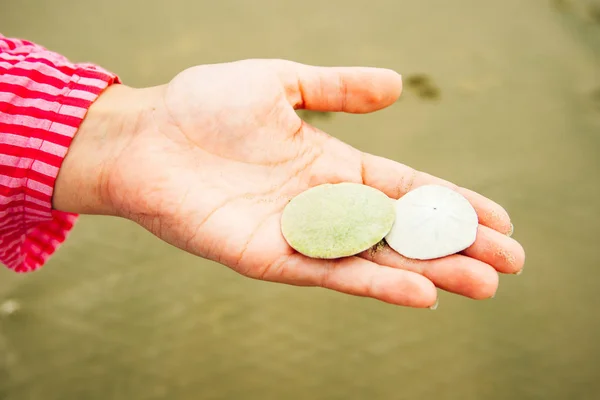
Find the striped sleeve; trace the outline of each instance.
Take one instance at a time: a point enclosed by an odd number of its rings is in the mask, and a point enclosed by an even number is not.
[[[8,38],[0,35],[0,263],[17,272],[33,271],[42,266],[64,241],[75,223],[77,215],[53,210],[51,201],[56,178],[71,141],[91,104],[108,85],[121,82],[117,76],[95,65],[86,63],[73,64],[64,57],[28,41]]]

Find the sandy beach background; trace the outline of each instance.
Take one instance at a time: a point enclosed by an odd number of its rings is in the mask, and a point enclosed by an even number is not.
[[[0,269],[0,400],[214,399],[437,399],[441,400],[592,399],[600,393],[600,321],[598,293],[600,272],[600,1],[455,0],[287,1],[281,0],[157,1],[0,0],[0,33],[35,41],[76,61],[92,61],[119,74],[125,83],[136,87],[161,84],[188,66],[250,58],[283,58],[320,65],[365,65],[392,68],[404,75],[405,90],[401,100],[386,110],[368,115],[328,115],[315,117],[312,123],[362,150],[391,158],[478,191],[502,204],[513,217],[516,237],[528,253],[522,276],[502,276],[496,299],[477,302],[442,292],[437,311],[406,309],[317,289],[298,288],[248,280],[217,264],[198,259],[166,245],[132,223],[114,218],[82,217],[70,239],[45,268],[34,274],[21,276]]]

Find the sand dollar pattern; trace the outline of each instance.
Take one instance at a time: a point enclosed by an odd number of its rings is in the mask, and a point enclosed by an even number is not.
[[[444,257],[461,251],[469,247],[475,242],[478,225],[478,218],[476,212],[467,199],[457,192],[444,186],[434,185],[425,185],[409,192],[395,202],[396,217],[392,228],[385,238],[388,245],[402,255],[408,258],[424,260]]]
[[[300,253],[312,258],[331,259],[355,255],[368,249],[381,241],[390,230],[395,219],[394,201],[382,192],[369,186],[353,183],[341,183],[337,184],[325,184],[313,187],[293,198],[284,209],[281,222],[283,235],[290,246]]]

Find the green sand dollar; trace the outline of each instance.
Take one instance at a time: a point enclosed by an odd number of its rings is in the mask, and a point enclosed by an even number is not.
[[[368,249],[380,242],[390,230],[395,220],[394,201],[379,190],[365,185],[353,183],[340,183],[338,184],[325,184],[314,187],[296,196],[288,203],[283,212],[281,223],[283,236],[291,247],[300,253],[312,258],[331,259],[355,255]]]

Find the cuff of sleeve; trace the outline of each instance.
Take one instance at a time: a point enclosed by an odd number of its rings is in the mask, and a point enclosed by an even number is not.
[[[10,192],[0,203],[0,262],[16,272],[26,272],[33,271],[43,266],[67,238],[79,215],[53,210],[51,201],[57,176],[70,144],[90,106],[109,85],[121,82],[117,76],[97,66],[90,64],[71,64],[63,57],[43,49],[46,61],[44,68],[50,64],[63,75],[68,74],[59,95],[44,98],[55,104],[55,110],[43,110],[43,115],[36,115],[35,110],[20,122],[20,127],[30,119],[38,121],[35,127],[27,127],[31,133],[27,146],[12,166],[2,166],[6,171],[0,171],[0,175],[10,175],[12,180]],[[33,91],[25,85],[21,94],[17,91],[16,96],[22,98]],[[60,143],[51,138],[60,137]],[[45,123],[40,127],[40,119]],[[0,201],[3,194],[0,189]]]

